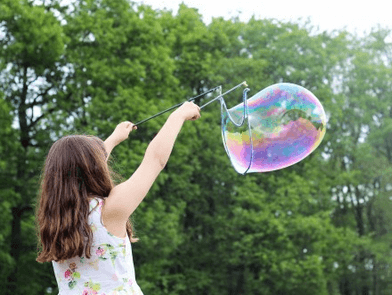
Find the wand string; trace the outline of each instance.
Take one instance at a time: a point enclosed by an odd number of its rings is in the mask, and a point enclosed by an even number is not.
[[[221,98],[225,95],[241,86],[247,86],[246,82],[245,81],[241,83],[234,87],[222,94],[221,94],[218,96],[204,104],[205,105],[200,106],[200,110],[201,109],[213,102]],[[220,88],[220,93],[221,93],[222,89]],[[222,87],[220,86],[217,86],[219,87],[217,88]]]

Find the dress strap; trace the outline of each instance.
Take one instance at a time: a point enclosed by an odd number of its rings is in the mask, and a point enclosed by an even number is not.
[[[98,205],[98,208],[102,208],[102,200],[99,199],[95,197],[96,198],[91,199],[89,203],[89,209],[90,211],[94,210]]]

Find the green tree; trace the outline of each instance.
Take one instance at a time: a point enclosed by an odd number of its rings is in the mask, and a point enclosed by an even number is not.
[[[331,131],[333,135],[330,141],[330,170],[335,172],[330,176],[333,180],[332,192],[337,204],[334,214],[334,219],[337,226],[349,227],[355,230],[361,242],[357,246],[354,258],[345,268],[345,274],[341,280],[341,294],[389,294],[386,287],[391,278],[386,272],[390,264],[388,245],[390,241],[390,206],[389,194],[391,179],[391,163],[389,153],[391,144],[390,119],[391,88],[389,81],[391,74],[391,44],[386,42],[386,38],[390,35],[390,31],[379,29],[364,38],[350,36],[349,48],[344,52],[346,57],[335,72],[337,83],[334,104],[340,108],[331,124]]]
[[[14,262],[10,253],[10,244],[8,238],[10,235],[10,225],[12,220],[11,209],[11,200],[16,196],[12,188],[12,183],[10,183],[14,178],[13,167],[11,159],[15,160],[17,155],[14,150],[16,146],[17,136],[12,127],[12,123],[13,117],[11,113],[11,106],[4,99],[1,93],[0,102],[0,120],[1,124],[0,135],[0,153],[3,155],[0,161],[0,193],[2,197],[2,202],[0,202],[1,213],[0,222],[0,264],[7,267],[2,267],[0,274],[1,282],[5,281],[8,275],[9,266],[14,266]],[[5,288],[4,283],[1,283],[0,288]]]
[[[51,10],[42,6],[36,6],[27,1],[3,1],[0,5],[0,21],[3,37],[0,42],[1,85],[0,91],[4,93],[5,102],[11,109],[14,124],[10,128],[6,125],[6,130],[12,129],[9,139],[12,143],[12,151],[8,150],[7,171],[7,181],[4,188],[8,193],[4,194],[2,205],[10,215],[8,219],[8,230],[4,232],[9,244],[6,248],[12,259],[2,273],[3,278],[7,285],[2,288],[10,294],[24,293],[34,290],[43,292],[42,285],[36,280],[36,276],[31,276],[30,269],[36,269],[36,266],[32,267],[36,249],[36,239],[34,234],[33,201],[37,193],[37,185],[43,153],[43,148],[49,141],[47,132],[43,123],[48,114],[55,112],[60,106],[53,94],[59,86],[61,69],[58,63],[64,49],[64,34],[61,26]],[[37,269],[37,274],[48,279],[47,268]]]

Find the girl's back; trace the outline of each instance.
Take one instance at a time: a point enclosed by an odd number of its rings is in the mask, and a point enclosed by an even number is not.
[[[89,224],[93,233],[93,239],[91,247],[91,256],[88,260],[84,255],[80,257],[78,256],[68,259],[61,263],[52,261],[54,271],[59,288],[60,294],[74,295],[87,294],[131,294],[140,295],[142,293],[136,281],[133,261],[131,244],[127,234],[125,238],[118,237],[112,234],[107,230],[102,221],[102,209],[104,200],[97,198],[93,198],[90,202]]]

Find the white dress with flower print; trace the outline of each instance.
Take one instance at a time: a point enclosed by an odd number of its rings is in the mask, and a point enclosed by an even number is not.
[[[59,289],[59,295],[143,295],[143,294],[136,281],[133,261],[131,244],[129,240],[128,235],[124,238],[117,237],[108,232],[104,226],[101,219],[101,214],[103,201],[97,198],[90,201],[90,208],[89,223],[93,232],[93,240],[90,259],[83,257],[76,257],[69,259],[62,263],[52,261],[55,275]]]

